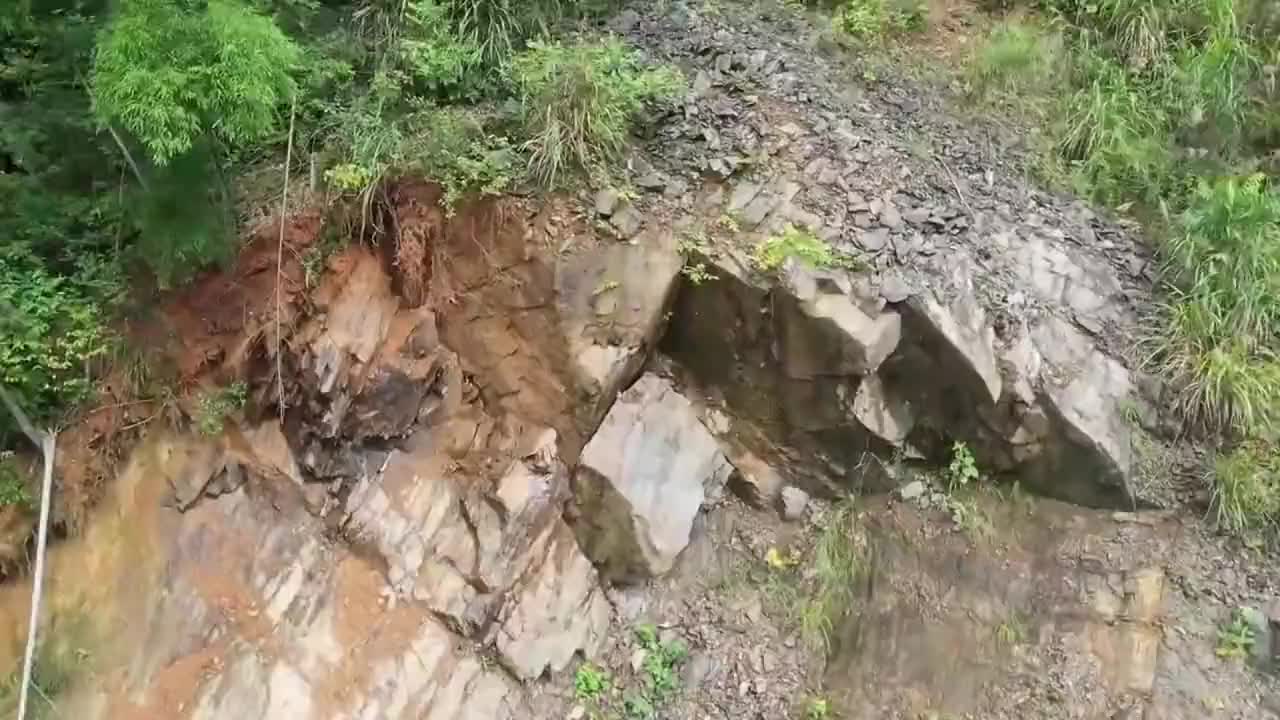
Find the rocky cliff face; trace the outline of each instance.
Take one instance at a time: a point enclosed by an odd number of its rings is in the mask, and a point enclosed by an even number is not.
[[[628,163],[644,195],[628,200],[609,190],[535,203],[511,198],[442,212],[436,187],[401,181],[386,211],[396,235],[378,248],[352,247],[333,258],[314,293],[291,293],[279,348],[259,325],[228,331],[220,371],[249,380],[254,396],[245,420],[216,440],[158,438],[138,455],[164,454],[160,473],[133,470],[134,482],[159,484],[166,510],[146,492],[121,498],[125,512],[164,513],[119,557],[154,547],[144,572],[146,627],[82,701],[86,718],[583,718],[566,678],[576,657],[594,658],[624,676],[643,667],[645,649],[625,639],[627,625],[648,618],[695,646],[684,680],[691,694],[671,717],[786,717],[823,669],[825,654],[806,650],[793,623],[767,613],[781,546],[809,552],[831,497],[896,490],[899,501],[873,500],[860,520],[858,546],[870,553],[859,609],[832,633],[827,685],[867,716],[900,717],[941,708],[1000,717],[1127,717],[1147,706],[1160,717],[1190,717],[1189,683],[1229,682],[1253,695],[1238,707],[1257,710],[1262,691],[1255,681],[1215,675],[1198,652],[1163,633],[1160,614],[1173,584],[1166,570],[1189,532],[1172,518],[1061,509],[1008,518],[987,545],[938,530],[945,497],[918,480],[908,493],[900,469],[908,460],[936,466],[963,442],[985,472],[1085,507],[1128,510],[1170,498],[1140,472],[1134,450],[1171,425],[1160,411],[1160,384],[1143,376],[1123,352],[1148,292],[1145,253],[1126,231],[1077,203],[1039,193],[912,86],[886,83],[852,92],[841,63],[812,52],[803,29],[777,13],[733,20],[680,3],[622,12],[614,27],[655,54],[683,64],[694,82],[679,112],[656,122],[654,139]],[[819,238],[848,261],[818,268],[795,256],[765,269],[752,252],[791,226]],[[1028,626],[1016,663],[990,640],[992,631],[1015,620]],[[1220,601],[1251,599],[1275,587],[1265,578],[1234,583]],[[959,661],[982,657],[986,671],[961,674]],[[913,151],[907,138],[923,136],[929,152]],[[1009,715],[1013,697],[1035,710]]]

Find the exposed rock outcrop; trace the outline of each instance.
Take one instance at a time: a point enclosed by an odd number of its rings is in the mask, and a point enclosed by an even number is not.
[[[574,477],[573,524],[584,551],[596,562],[604,576],[616,582],[651,577],[667,572],[688,543],[693,522],[707,496],[719,495],[732,469],[715,440],[698,419],[689,402],[665,380],[648,373],[621,394],[584,451]]]

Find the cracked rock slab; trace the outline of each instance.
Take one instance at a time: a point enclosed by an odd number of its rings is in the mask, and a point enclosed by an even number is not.
[[[665,380],[647,373],[621,395],[583,451],[574,479],[574,526],[584,552],[596,563],[604,577],[618,582],[662,575],[671,569],[689,540],[694,520],[708,494],[717,494],[733,470],[714,438],[701,423],[690,403]]]

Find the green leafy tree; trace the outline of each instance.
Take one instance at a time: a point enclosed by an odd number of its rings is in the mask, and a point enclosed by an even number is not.
[[[97,114],[105,123],[119,123],[137,138],[159,166],[192,149],[206,132],[231,146],[261,141],[276,127],[279,105],[295,91],[290,72],[300,59],[300,49],[268,18],[235,0],[125,0],[99,41],[92,79]]]

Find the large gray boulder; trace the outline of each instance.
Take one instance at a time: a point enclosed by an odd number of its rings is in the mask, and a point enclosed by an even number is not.
[[[1047,365],[1042,374],[1040,400],[1051,422],[1044,452],[1026,475],[1033,486],[1047,494],[1091,506],[1124,506],[1133,502],[1129,481],[1132,461],[1131,434],[1135,430],[1125,418],[1124,408],[1135,390],[1129,371],[1116,360],[1097,351],[1088,337],[1064,321],[1050,316],[1032,332],[1037,346]]]
[[[584,552],[596,563],[605,579],[625,581],[661,575],[670,570],[689,540],[694,520],[709,492],[717,494],[733,470],[715,440],[699,420],[691,404],[665,380],[648,373],[622,393],[584,449],[573,481],[573,524]]]

